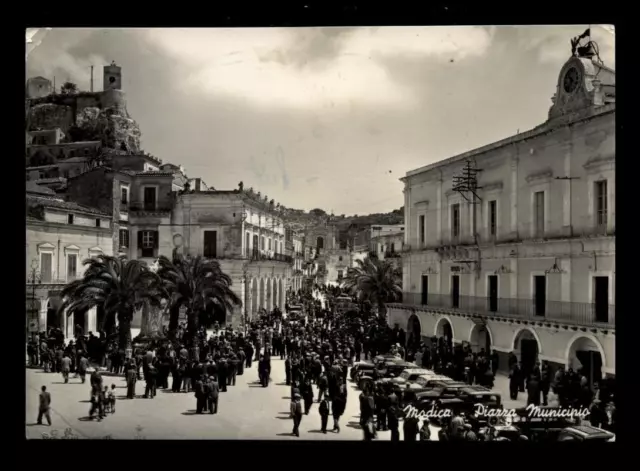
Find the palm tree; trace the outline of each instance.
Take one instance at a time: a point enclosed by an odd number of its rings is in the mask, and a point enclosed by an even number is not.
[[[61,297],[65,300],[62,304],[61,309],[67,308],[69,313],[78,312],[97,306],[103,306],[105,314],[103,325],[99,327],[109,333],[118,321],[118,328],[120,348],[131,348],[131,324],[135,311],[140,309],[146,304],[150,306],[160,306],[161,301],[165,295],[161,280],[157,274],[153,273],[145,263],[138,260],[128,260],[124,257],[116,257],[104,255],[100,255],[82,262],[86,267],[83,277],[66,285],[61,292]]]
[[[181,307],[186,308],[187,318],[187,341],[191,340],[195,334],[201,321],[205,321],[208,312],[214,312],[220,315],[225,314],[235,307],[242,307],[242,300],[231,290],[232,278],[223,272],[218,261],[207,259],[201,256],[191,257],[176,256],[171,260],[163,255],[158,260],[158,274],[164,283],[164,287],[169,296],[169,305],[170,313],[169,330],[172,336],[177,329],[179,312]]]
[[[343,283],[344,289],[353,295],[357,295],[360,301],[369,301],[378,307],[378,313],[381,318],[386,317],[387,312],[386,303],[399,299],[402,293],[402,289],[401,285],[402,277],[401,269],[396,267],[390,262],[386,260],[380,260],[377,258],[368,257],[363,260],[356,260],[357,266],[349,269]]]

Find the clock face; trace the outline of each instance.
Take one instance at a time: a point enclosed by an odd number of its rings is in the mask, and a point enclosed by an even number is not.
[[[577,68],[571,67],[565,74],[563,83],[565,91],[568,93],[574,92],[578,87],[580,79],[580,74]]]
[[[109,76],[109,81],[111,84],[115,83],[116,79],[115,77],[111,76],[110,78]]]

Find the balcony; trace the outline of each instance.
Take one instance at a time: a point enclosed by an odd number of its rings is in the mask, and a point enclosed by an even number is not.
[[[287,255],[275,253],[271,254],[258,250],[253,250],[250,254],[250,259],[253,261],[274,261],[288,263],[293,263],[293,257]]]
[[[589,303],[554,301],[546,301],[545,306],[536,306],[535,300],[503,298],[492,299],[485,297],[459,296],[454,308],[454,298],[450,295],[428,293],[425,300],[422,293],[414,293],[404,292],[401,304],[406,306],[430,308],[484,317],[497,317],[518,320],[566,324],[587,327],[615,329],[615,305],[606,305],[603,312],[597,312],[595,303]]]

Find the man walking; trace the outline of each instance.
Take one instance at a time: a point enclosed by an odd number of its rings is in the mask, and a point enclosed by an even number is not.
[[[219,386],[215,376],[211,376],[209,382],[210,380],[209,386],[208,409],[211,414],[218,414]]]
[[[62,375],[64,380],[64,383],[67,384],[69,380],[70,369],[71,365],[71,360],[67,354],[65,353],[60,363]]]
[[[292,434],[298,437],[300,436],[299,429],[303,413],[302,409],[301,398],[300,394],[296,393],[293,397],[291,404],[291,415],[293,419],[294,424]]]
[[[51,397],[50,393],[46,391],[46,386],[43,385],[39,397],[39,411],[37,421],[37,425],[42,425],[42,417],[45,417],[49,426],[51,426],[52,422],[50,413]]]

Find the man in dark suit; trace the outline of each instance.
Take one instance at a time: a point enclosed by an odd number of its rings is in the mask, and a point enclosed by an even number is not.
[[[50,393],[46,391],[46,386],[43,385],[39,397],[39,411],[37,421],[37,425],[42,425],[42,417],[45,417],[49,426],[53,425],[52,424],[50,412],[51,398]]]
[[[237,375],[243,375],[246,359],[246,355],[243,349],[241,348],[240,348],[237,355]]]
[[[206,395],[205,384],[202,378],[199,378],[195,383],[194,387],[195,395],[197,401],[196,408],[196,414],[202,414],[204,408],[206,403]]]
[[[219,385],[215,377],[209,377],[209,395],[207,401],[208,410],[212,414],[217,414],[218,412],[219,387]]]

